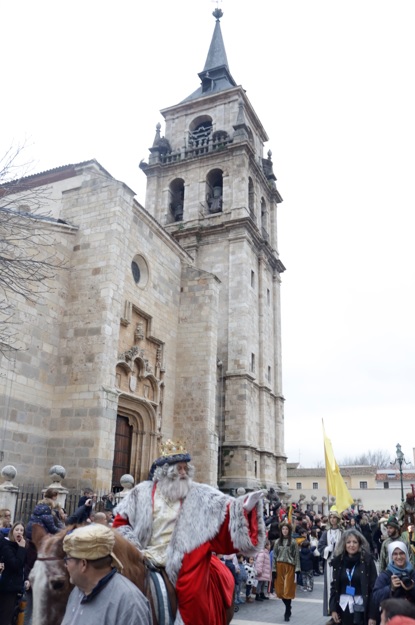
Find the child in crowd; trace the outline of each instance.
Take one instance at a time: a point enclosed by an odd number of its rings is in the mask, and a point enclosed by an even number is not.
[[[258,582],[255,600],[260,601],[267,600],[269,599],[268,594],[268,587],[272,577],[269,552],[270,548],[270,543],[267,539],[264,546],[264,549],[257,554],[255,562],[255,566],[257,573],[257,578]]]
[[[242,589],[247,580],[247,573],[244,565],[245,563],[243,554],[238,554],[237,558],[238,566],[238,570],[236,574],[235,593],[235,604],[240,604],[244,603],[244,602],[241,596]]]
[[[250,557],[248,561],[244,565],[246,572],[247,576],[246,585],[246,602],[249,603],[254,601],[252,590],[255,589],[256,591],[257,583],[257,576],[253,557]]]
[[[300,549],[300,563],[301,567],[302,587],[303,592],[312,592],[313,590],[314,578],[313,574],[314,564],[314,559],[313,552],[315,549],[315,547],[310,547],[310,542],[306,540],[302,542]]]

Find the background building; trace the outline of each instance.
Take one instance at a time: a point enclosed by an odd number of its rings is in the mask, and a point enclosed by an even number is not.
[[[340,471],[348,490],[358,506],[366,510],[383,510],[390,509],[391,505],[401,505],[401,489],[400,472],[395,469],[379,469],[373,466],[363,465],[365,466],[341,466]],[[312,506],[322,508],[333,503],[328,499],[327,492],[326,474],[324,468],[300,468],[298,463],[287,463],[287,472],[289,500],[293,502],[301,501],[303,507]],[[415,484],[415,468],[409,468],[402,471],[404,494],[411,492],[411,484]]]

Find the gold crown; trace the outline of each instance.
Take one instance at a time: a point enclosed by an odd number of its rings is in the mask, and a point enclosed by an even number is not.
[[[166,441],[160,444],[160,448],[161,456],[164,457],[175,455],[184,454],[188,453],[185,446],[184,442],[180,441],[172,441],[171,439],[167,439]]]

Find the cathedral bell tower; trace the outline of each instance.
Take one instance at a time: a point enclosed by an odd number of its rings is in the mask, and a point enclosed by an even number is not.
[[[217,21],[198,89],[179,103],[161,111],[165,121],[165,134],[161,137],[161,125],[157,127],[148,162],[140,165],[147,177],[146,208],[194,258],[196,267],[216,276],[220,281],[217,339],[217,353],[215,425],[217,444],[217,478],[220,489],[233,491],[239,487],[251,489],[263,486],[286,488],[286,460],[284,448],[283,402],[281,377],[280,276],[285,269],[277,252],[277,208],[282,199],[277,189],[270,150],[264,158],[264,145],[268,137],[243,88],[237,85],[230,72],[220,26],[221,10],[217,8],[213,14]]]

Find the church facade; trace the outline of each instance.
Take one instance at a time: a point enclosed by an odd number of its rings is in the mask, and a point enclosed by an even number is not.
[[[133,191],[115,179],[95,160],[62,167],[25,179],[29,188],[48,189],[50,218],[36,227],[47,229],[64,267],[34,305],[18,295],[10,296],[14,301],[22,350],[1,361],[0,400],[4,417],[1,445],[3,464],[13,464],[27,481],[41,480],[51,464],[62,464],[67,470],[66,484],[79,487],[92,483],[96,488],[118,487],[120,475],[130,472],[136,481],[145,479],[162,437],[183,440],[193,455],[197,479],[231,492],[239,487],[250,489],[267,486],[285,490],[287,481],[283,415],[280,303],[281,264],[277,244],[277,209],[282,199],[277,189],[270,151],[264,156],[264,143],[269,139],[242,87],[237,85],[230,73],[220,27],[221,10],[216,9],[214,32],[198,89],[179,103],[161,111],[165,121],[164,136],[158,124],[148,160],[139,164],[147,179],[145,209],[135,200]]]

